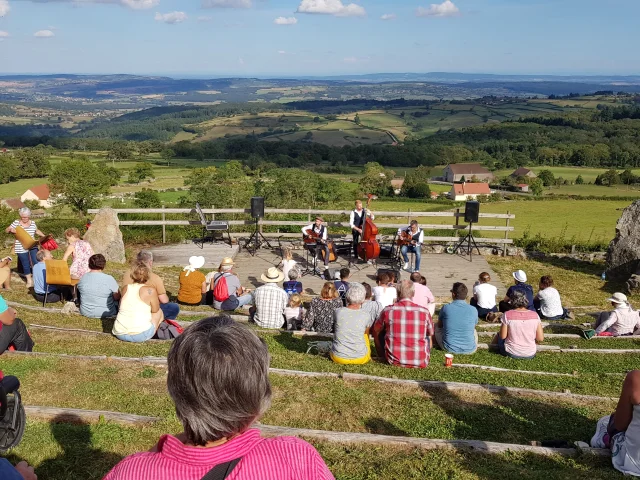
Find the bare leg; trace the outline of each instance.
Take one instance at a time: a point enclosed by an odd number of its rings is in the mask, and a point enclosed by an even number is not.
[[[158,312],[152,313],[152,318],[151,320],[154,326],[156,331],[164,319],[164,315],[161,309],[157,311]]]
[[[625,432],[633,418],[633,406],[640,404],[640,370],[635,370],[628,373],[624,381],[622,391],[614,416],[613,426],[617,432]]]

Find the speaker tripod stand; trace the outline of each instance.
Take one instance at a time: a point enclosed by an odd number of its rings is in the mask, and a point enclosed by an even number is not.
[[[469,257],[469,261],[472,262],[472,256],[474,247],[480,256],[481,253],[478,246],[475,240],[472,232],[472,228],[473,222],[469,222],[469,229],[467,235],[459,241],[459,242],[455,247],[452,254],[457,254],[464,247],[468,253]]]
[[[255,227],[254,231],[247,241],[245,242],[244,247],[252,256],[255,256],[257,250],[262,247],[263,244],[266,244],[270,249],[273,248],[269,242],[260,231],[259,226],[259,218],[255,217]],[[253,243],[253,246],[250,245]]]

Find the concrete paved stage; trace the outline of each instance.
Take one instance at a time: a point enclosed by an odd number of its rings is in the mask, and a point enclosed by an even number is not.
[[[223,258],[228,257],[234,257],[238,252],[238,246],[234,244],[231,248],[228,244],[220,243],[206,243],[201,250],[200,245],[191,242],[171,245],[165,245],[151,249],[154,256],[154,265],[163,266],[184,266],[188,265],[188,259],[192,256],[204,256],[206,261],[205,266],[202,270],[209,271],[217,268]]]

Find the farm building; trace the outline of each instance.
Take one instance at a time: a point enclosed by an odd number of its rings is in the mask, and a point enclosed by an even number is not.
[[[491,181],[494,177],[492,173],[480,164],[448,164],[443,173],[444,180],[451,183],[465,181],[474,181],[487,182]]]
[[[491,191],[489,185],[486,183],[463,183],[459,184],[454,184],[448,196],[453,200],[458,201],[474,200],[480,195],[490,195]]]
[[[536,173],[531,170],[526,168],[527,167],[521,167],[517,169],[509,176],[516,178],[519,177],[524,177],[534,179],[532,178],[537,178],[537,177]]]
[[[27,200],[34,200],[38,201],[40,206],[44,208],[51,208],[50,196],[50,192],[49,188],[47,184],[43,184],[32,187],[23,194],[19,199],[23,202]]]
[[[391,186],[395,194],[398,195],[400,194],[401,190],[405,180],[403,178],[401,179],[393,179],[391,182]]]
[[[521,192],[529,192],[529,185],[527,184],[519,184],[515,187]]]
[[[19,198],[9,198],[7,199],[1,199],[0,202],[0,206],[3,206],[9,208],[13,210],[17,210],[26,206],[25,205]]]

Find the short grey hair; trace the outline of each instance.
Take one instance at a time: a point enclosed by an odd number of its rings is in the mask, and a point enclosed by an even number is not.
[[[220,271],[223,272],[230,272],[232,270],[233,266],[234,265],[223,265],[220,267]]]
[[[36,253],[36,258],[38,262],[41,262],[46,259],[45,258],[46,254],[44,250],[38,250],[37,255]]]
[[[18,210],[19,216],[23,216],[30,217],[32,212],[31,211],[28,207],[23,207]]]
[[[293,268],[289,270],[288,274],[289,280],[294,281],[292,280],[296,280],[299,276],[300,273],[298,269],[297,268]]]
[[[509,296],[510,304],[514,309],[523,308],[529,308],[529,301],[525,294],[520,291],[516,290],[511,292]]]
[[[415,287],[414,283],[410,280],[404,280],[400,282],[397,288],[398,292],[399,299],[412,299],[415,294]]]
[[[140,262],[144,263],[148,265],[153,262],[153,254],[151,251],[147,250],[141,250],[137,255],[137,261]]]
[[[168,391],[175,405],[177,417],[181,420],[188,442],[196,446],[203,446],[210,442],[232,437],[246,430],[269,408],[271,400],[271,387],[268,374],[270,358],[266,344],[247,327],[233,321],[230,317],[224,315],[205,319],[192,324],[173,342],[168,355]]]
[[[366,299],[366,291],[363,285],[359,283],[349,283],[349,288],[345,295],[347,304],[352,305],[361,305]]]

